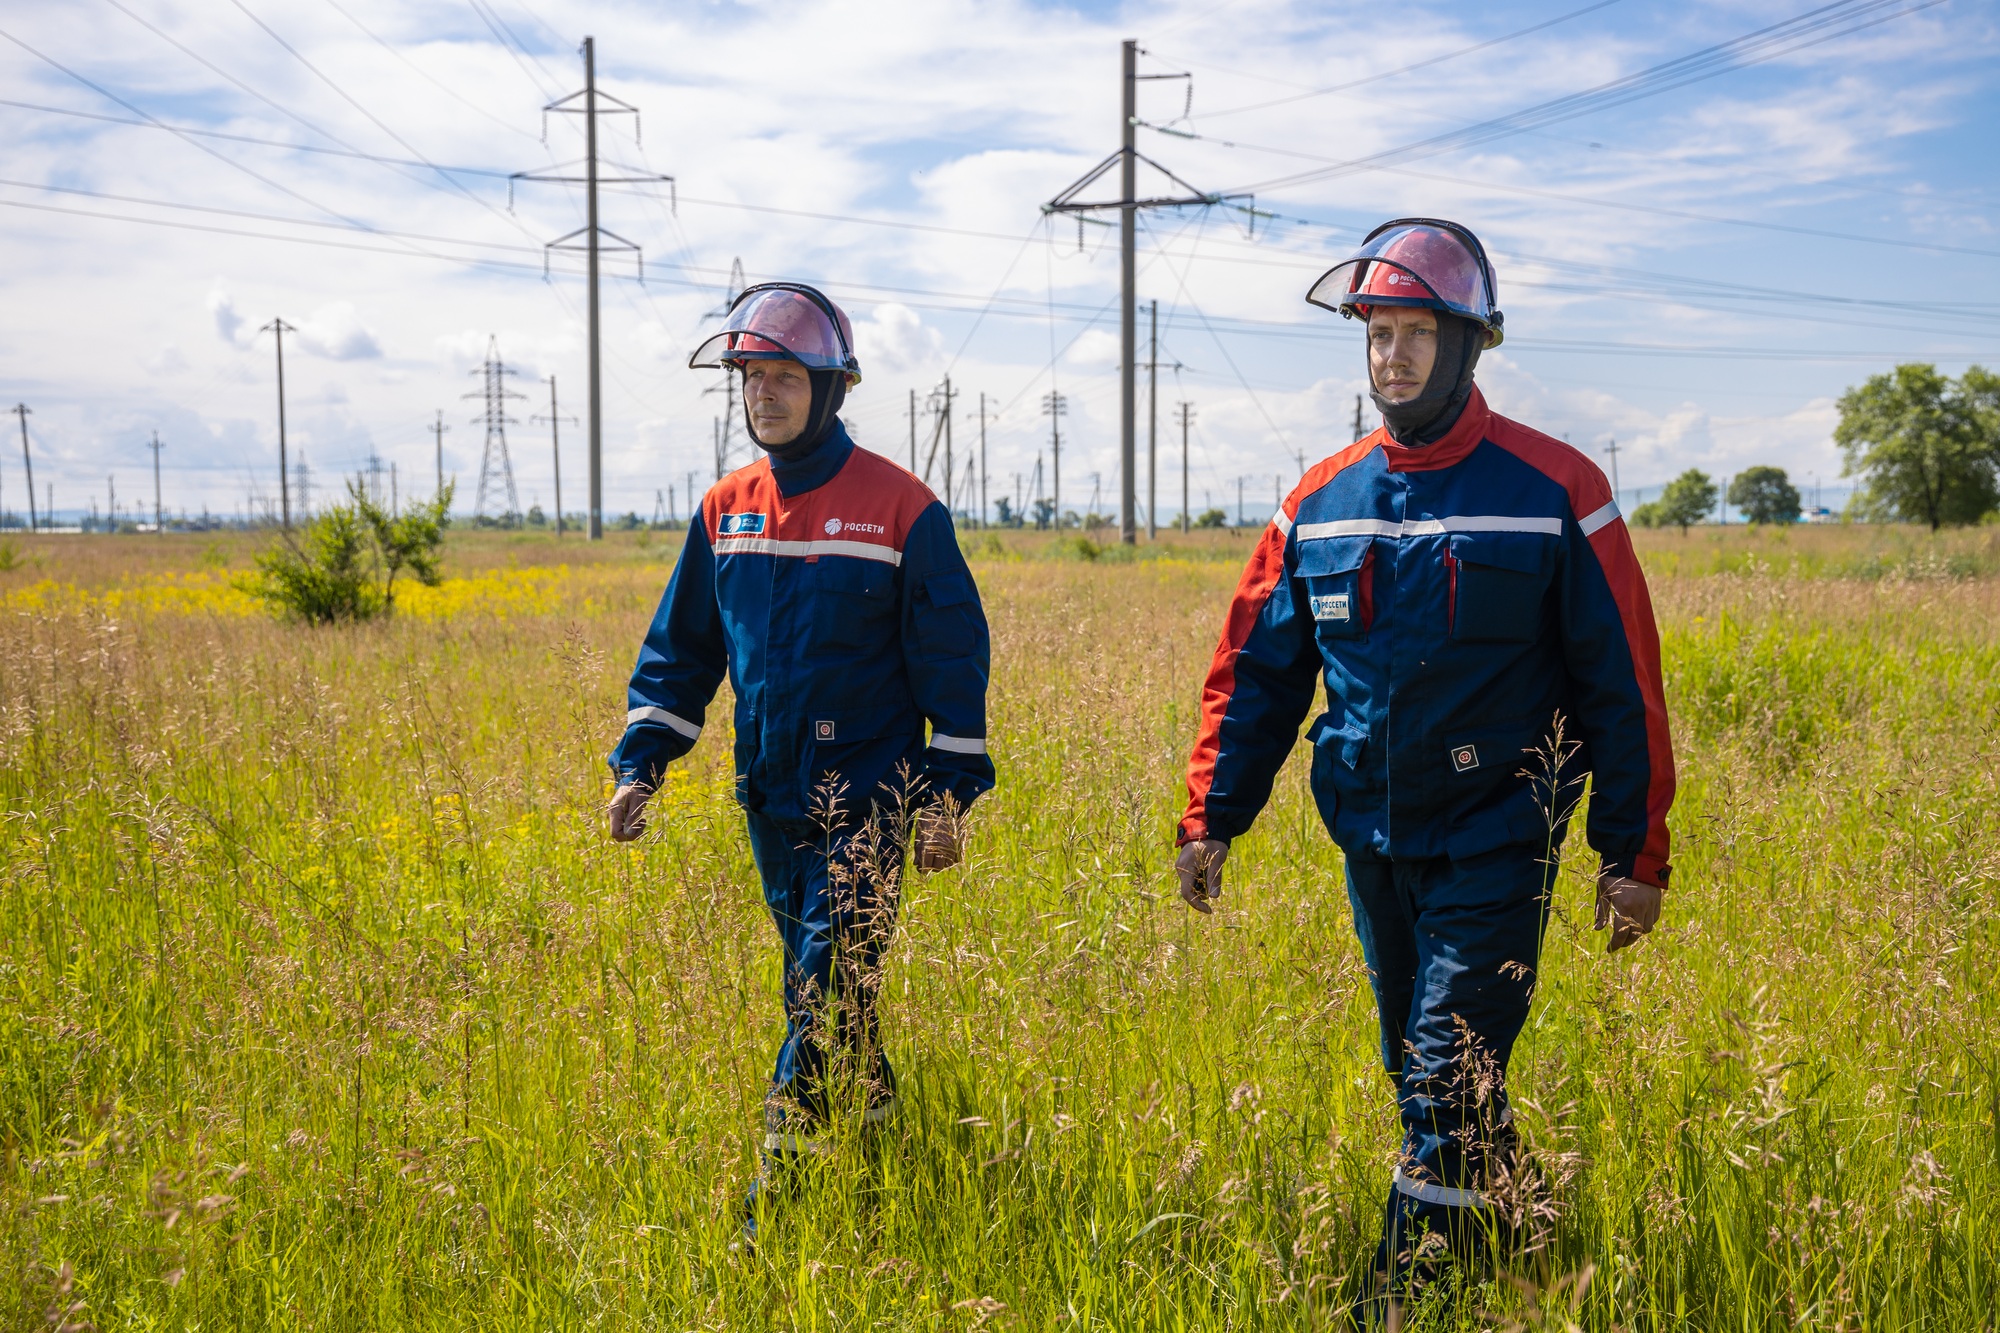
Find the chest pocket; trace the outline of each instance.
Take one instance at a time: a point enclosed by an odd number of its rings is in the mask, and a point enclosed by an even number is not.
[[[823,556],[808,566],[812,572],[808,581],[813,593],[814,642],[823,647],[853,650],[874,647],[888,638],[894,626],[895,596],[894,569],[886,562],[853,557]]]
[[[1363,637],[1372,621],[1373,538],[1365,536],[1308,539],[1299,543],[1296,571],[1306,593],[1301,609],[1312,619],[1316,638],[1322,641]]]
[[[1449,554],[1453,565],[1452,638],[1472,642],[1529,642],[1541,636],[1544,601],[1553,571],[1557,538],[1539,533],[1456,533],[1449,538]]]

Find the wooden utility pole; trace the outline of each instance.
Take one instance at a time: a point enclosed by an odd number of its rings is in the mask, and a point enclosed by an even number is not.
[[[910,472],[915,473],[917,466],[917,395],[912,387],[909,392],[909,428]]]
[[[275,333],[278,401],[278,426],[280,454],[281,510],[283,528],[289,530],[291,525],[289,496],[289,476],[287,464],[287,448],[282,343],[283,333],[287,331],[297,332],[295,328],[287,324],[279,317],[259,330],[269,330]]]
[[[156,536],[164,533],[161,496],[160,451],[162,446],[155,429],[149,446],[154,456],[155,502]]]
[[[989,419],[986,403],[986,394],[982,391],[980,395],[979,411],[980,431],[979,475],[980,506],[979,525],[983,528],[987,522],[989,498],[988,489],[987,446],[987,423]]]
[[[1620,451],[1614,436],[1603,450],[1611,459],[1613,500],[1617,501],[1620,485],[1619,481],[1617,456]]]
[[[1043,410],[1051,419],[1051,451],[1053,480],[1052,489],[1052,525],[1059,529],[1062,524],[1060,501],[1060,417],[1067,412],[1067,398],[1059,392],[1052,390],[1043,397]]]
[[[1353,424],[1353,440],[1358,441],[1364,437],[1365,432],[1363,428],[1363,395],[1357,394],[1355,398],[1355,410]]]
[[[1147,528],[1149,541],[1157,540],[1157,378],[1158,358],[1157,299],[1150,302],[1149,403],[1149,424]]]
[[[451,429],[442,420],[442,413],[440,409],[431,429],[434,435],[435,449],[436,483],[434,498],[442,496],[444,488],[442,469],[442,434]]]
[[[26,479],[31,532],[39,530],[39,523],[36,511],[29,438],[26,425],[26,416],[32,412],[24,403],[18,403],[12,410],[19,417],[22,449]],[[53,514],[51,509],[51,523],[53,527]]]
[[[564,419],[574,423],[576,419],[560,417],[559,412],[556,377],[552,374],[548,379],[551,407],[550,414],[547,419],[552,429],[552,455],[556,512],[556,535],[559,540],[565,532],[561,494],[561,479],[559,425]],[[530,418],[538,421],[542,418]]]
[[[1189,433],[1193,412],[1193,405],[1184,401],[1178,404],[1182,437],[1182,489],[1183,493],[1182,530],[1184,534],[1189,533],[1191,526],[1189,474]]]

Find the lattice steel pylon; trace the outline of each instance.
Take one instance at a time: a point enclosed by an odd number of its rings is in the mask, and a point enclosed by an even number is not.
[[[519,422],[506,414],[506,399],[525,399],[524,394],[506,388],[506,377],[519,373],[503,364],[499,356],[496,336],[490,336],[488,355],[481,367],[469,373],[484,377],[482,390],[462,395],[465,399],[483,399],[484,411],[470,420],[485,427],[485,440],[474,513],[476,518],[486,516],[489,495],[496,500],[498,487],[504,484],[506,504],[502,519],[518,521],[521,512],[505,434],[505,425]]]

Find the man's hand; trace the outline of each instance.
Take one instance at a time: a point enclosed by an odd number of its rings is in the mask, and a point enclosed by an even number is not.
[[[1175,863],[1181,895],[1190,907],[1205,914],[1212,913],[1209,901],[1220,897],[1222,889],[1222,870],[1229,848],[1228,840],[1209,838],[1189,842],[1181,848]]]
[[[962,857],[962,822],[950,812],[934,806],[922,810],[917,817],[915,835],[917,869],[927,873],[945,870],[955,866]]]
[[[1606,953],[1614,953],[1636,941],[1653,930],[1661,912],[1663,889],[1634,879],[1601,872],[1598,878],[1594,929],[1599,930],[1612,929]]]
[[[645,830],[644,807],[651,794],[651,789],[641,784],[629,783],[619,787],[614,794],[608,808],[609,834],[614,841],[625,842],[636,840]]]

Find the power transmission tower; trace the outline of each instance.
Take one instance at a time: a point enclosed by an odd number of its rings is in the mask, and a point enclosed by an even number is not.
[[[1182,488],[1183,494],[1182,527],[1183,534],[1189,533],[1191,527],[1189,473],[1189,432],[1193,415],[1193,405],[1184,401],[1178,404],[1182,437]]]
[[[585,36],[581,49],[585,75],[585,88],[544,106],[544,139],[548,113],[581,115],[584,119],[586,147],[583,177],[559,174],[564,166],[549,172],[519,172],[510,177],[510,191],[514,180],[579,183],[586,186],[586,224],[548,243],[546,250],[583,251],[587,257],[589,373],[589,498],[588,535],[591,540],[602,539],[600,316],[599,285],[600,252],[608,239],[611,249],[632,252],[644,273],[641,247],[599,226],[599,182],[669,185],[671,194],[674,178],[611,163],[629,175],[605,176],[599,170],[597,122],[601,114],[633,114],[637,139],[639,109],[596,89],[593,38]]]
[[[283,528],[289,530],[291,524],[289,484],[287,474],[287,450],[282,341],[284,332],[297,332],[296,328],[287,324],[279,317],[258,331],[273,331],[275,335],[278,401],[278,419],[280,454],[281,511]]]
[[[656,488],[656,505],[653,514],[651,526],[657,528],[663,526],[666,520],[667,510],[667,503],[664,490]]]
[[[940,442],[945,446],[945,503],[950,513],[952,487],[955,475],[952,442],[952,404],[957,395],[947,375],[941,387],[930,392],[928,403],[934,415],[933,437],[925,461],[922,478],[928,484]]]
[[[293,466],[293,487],[299,498],[298,512],[301,520],[310,519],[309,469],[302,449],[299,457]]]
[[[24,466],[28,496],[31,532],[39,530],[39,523],[35,508],[35,498],[32,471],[32,465],[26,419],[32,411],[22,403],[18,403],[12,410],[19,417]],[[51,513],[51,527],[54,523],[52,507],[47,511]]]
[[[372,445],[366,467],[368,476],[367,487],[370,500],[379,505],[381,485],[381,477],[384,470],[379,454]]]
[[[1117,209],[1120,216],[1121,299],[1121,541],[1136,543],[1135,440],[1136,213],[1141,209],[1217,205],[1226,199],[1249,197],[1241,194],[1223,195],[1199,191],[1156,162],[1136,152],[1136,82],[1181,79],[1193,80],[1187,73],[1140,75],[1136,69],[1138,42],[1129,39],[1122,44],[1121,147],[1046,204],[1043,212],[1082,214]],[[1136,164],[1143,160],[1189,194],[1184,197],[1136,198]],[[1115,166],[1120,168],[1121,194],[1117,200],[1080,202],[1076,196]]]
[[[1615,504],[1619,491],[1619,482],[1617,456],[1620,451],[1614,436],[1603,451],[1609,455],[1611,461],[1613,498]]]
[[[1043,396],[1042,405],[1043,413],[1049,416],[1051,423],[1051,449],[1053,481],[1053,526],[1061,527],[1060,488],[1060,418],[1067,412],[1067,398],[1059,392],[1052,390]]]
[[[162,447],[155,429],[149,447],[153,453],[154,463],[156,535],[162,535],[164,531],[162,515],[160,463],[160,451]]]
[[[566,421],[576,425],[577,419],[573,417],[564,417],[559,414],[556,377],[552,375],[548,379],[550,394],[550,413],[546,418],[538,416],[531,417],[531,422],[546,421],[552,428],[552,453],[556,515],[556,535],[559,540],[564,534],[564,521],[561,494],[561,480],[559,424]]]
[[[1157,541],[1157,388],[1158,346],[1157,299],[1150,303],[1149,402],[1149,428],[1147,524],[1149,541]]]
[[[451,428],[442,421],[442,411],[438,410],[435,422],[431,428],[434,435],[435,448],[436,486],[434,497],[442,497],[444,485],[442,470],[442,435]]]
[[[506,415],[506,399],[522,399],[526,396],[506,388],[506,376],[518,374],[500,360],[496,336],[490,336],[488,356],[481,368],[470,373],[484,377],[482,389],[461,397],[483,399],[484,411],[471,421],[485,425],[485,441],[474,513],[476,518],[485,516],[489,493],[498,501],[497,488],[504,485],[506,500],[505,518],[519,515],[518,497],[505,434],[505,425],[519,423]]]

